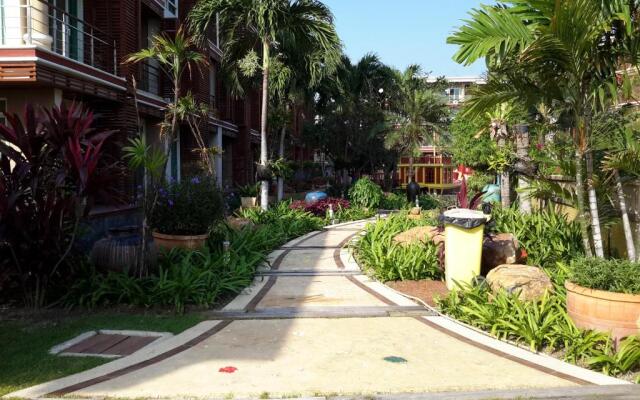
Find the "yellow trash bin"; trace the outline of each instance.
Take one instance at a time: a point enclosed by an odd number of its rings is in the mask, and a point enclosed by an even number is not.
[[[484,226],[486,222],[486,216],[481,212],[468,209],[455,209],[444,212],[445,236],[445,275],[447,288],[452,291],[456,286],[456,282],[471,284],[480,273]]]

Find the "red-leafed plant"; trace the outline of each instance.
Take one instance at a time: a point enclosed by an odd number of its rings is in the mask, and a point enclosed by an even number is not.
[[[44,306],[48,300],[48,287],[58,278],[66,277],[65,270],[69,256],[73,249],[81,219],[86,216],[95,197],[109,188],[108,183],[117,172],[116,164],[108,165],[102,157],[102,145],[114,132],[97,132],[92,127],[94,120],[93,114],[78,104],[72,104],[38,112],[31,106],[27,106],[22,119],[14,114],[6,114],[7,126],[0,125],[0,266],[18,280],[22,288],[26,304],[36,307]]]
[[[482,203],[482,196],[487,192],[480,192],[473,196],[474,197],[469,198],[468,189],[465,178],[463,175],[461,186],[457,196],[458,207],[461,208],[470,209],[474,210],[479,208]]]
[[[350,204],[348,200],[339,198],[328,198],[326,199],[320,200],[310,204],[308,204],[304,201],[295,201],[291,203],[290,208],[295,209],[303,210],[317,216],[324,217],[331,205],[333,209],[336,213],[340,209],[346,209],[350,208]]]

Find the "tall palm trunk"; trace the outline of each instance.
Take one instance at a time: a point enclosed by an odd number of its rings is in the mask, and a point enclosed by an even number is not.
[[[604,258],[604,248],[599,217],[599,213],[597,201],[597,197],[593,181],[593,157],[591,151],[588,151],[586,155],[587,179],[587,186],[589,202],[589,208],[591,216],[591,225],[594,247],[596,257]]]
[[[269,45],[268,41],[263,41],[263,62],[262,93],[261,116],[261,140],[260,163],[262,168],[266,168],[268,161],[267,134],[267,117],[268,95],[268,90],[269,60]],[[268,180],[262,180],[261,185],[260,200],[261,208],[266,211],[268,208],[269,182]]]
[[[286,125],[281,128],[281,130],[278,154],[280,159],[284,159],[285,140],[286,130]],[[278,175],[277,182],[277,199],[279,202],[283,200],[284,194],[284,177]]]
[[[530,140],[528,126],[518,126],[516,133],[516,150],[519,161],[529,161],[529,154]],[[528,192],[529,183],[520,175],[518,178],[518,187],[520,190],[519,194],[518,192],[520,211],[526,214],[531,214],[532,210],[530,196]]]
[[[623,227],[625,238],[628,258],[632,262],[636,260],[636,251],[633,236],[633,232],[629,217],[626,201],[621,178],[618,170],[617,169],[613,171],[620,209],[622,217]]]
[[[500,173],[500,183],[501,203],[504,208],[508,208],[511,204],[511,200],[510,175],[509,171],[505,170]],[[499,132],[498,147],[503,149],[506,145],[506,128],[503,124],[499,128]]]
[[[577,148],[575,154],[576,201],[581,230],[581,232],[585,254],[590,258],[593,254],[588,230],[589,218],[586,212],[586,208],[584,203],[585,195],[585,191],[583,177],[583,153]]]

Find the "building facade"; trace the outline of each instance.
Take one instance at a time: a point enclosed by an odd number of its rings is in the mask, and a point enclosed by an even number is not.
[[[2,0],[0,4],[0,119],[3,112],[22,113],[26,103],[47,107],[67,102],[82,102],[96,113],[98,127],[118,130],[108,154],[121,158],[121,149],[128,139],[143,131],[151,141],[157,140],[165,108],[172,99],[172,84],[153,61],[133,65],[124,62],[128,55],[149,46],[154,36],[160,34],[173,35],[183,23],[196,0]],[[200,128],[209,143],[221,148],[223,152],[216,160],[216,175],[221,188],[253,182],[259,150],[260,97],[258,91],[250,92],[243,99],[232,96],[219,74],[222,51],[217,24],[212,24],[204,51],[209,66],[184,78],[182,95],[190,90],[197,100],[208,105],[208,119],[201,122]],[[194,151],[195,144],[188,126],[183,125],[172,147],[166,175],[178,179],[195,171],[198,157]],[[121,191],[135,199],[135,174],[129,174],[119,183]],[[295,132],[301,129],[303,115],[297,111],[292,126]],[[292,155],[298,154],[300,146],[291,146]]]

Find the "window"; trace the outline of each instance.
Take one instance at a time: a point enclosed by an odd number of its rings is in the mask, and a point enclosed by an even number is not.
[[[178,14],[178,0],[166,0],[165,5],[165,18],[177,18]]]
[[[446,93],[449,99],[449,102],[457,102],[461,100],[461,96],[462,90],[461,88],[450,88],[446,90]]]
[[[6,118],[4,113],[7,111],[7,100],[5,99],[0,99],[0,125],[5,125],[6,123]]]

